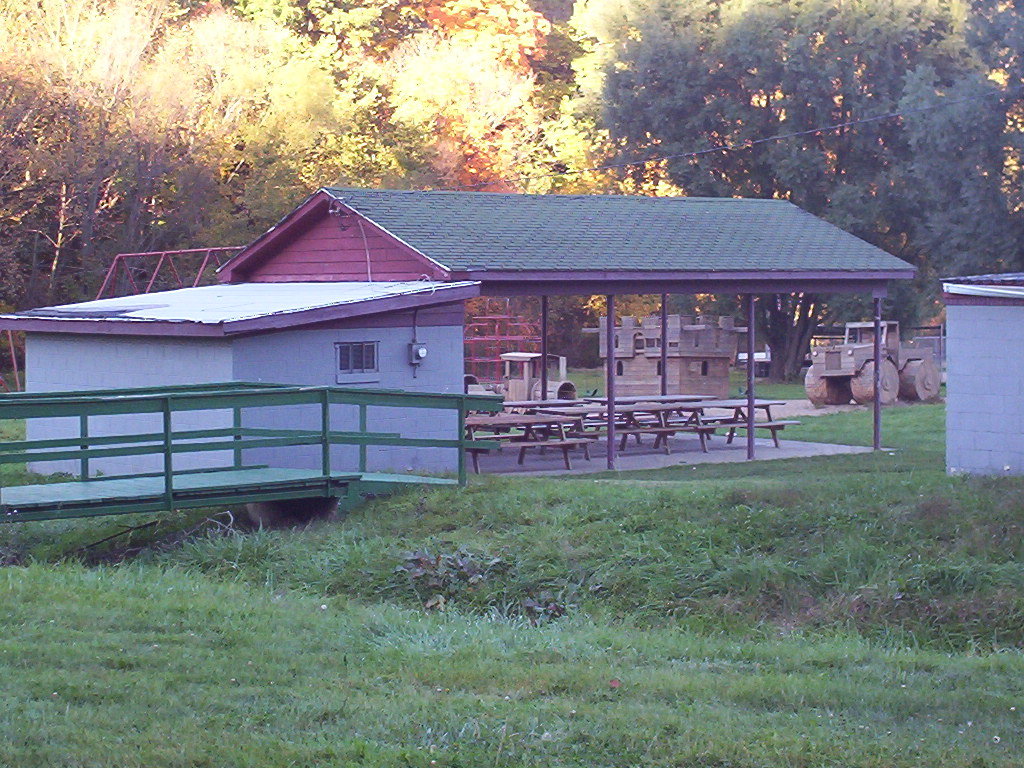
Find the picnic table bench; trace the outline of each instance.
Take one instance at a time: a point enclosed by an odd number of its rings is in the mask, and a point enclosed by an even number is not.
[[[574,400],[560,399],[549,399],[545,400],[538,400],[504,401],[503,404],[505,411],[532,411],[539,408],[552,407],[562,407],[582,404],[584,401],[578,399]]]
[[[736,399],[707,400],[689,406],[681,405],[679,411],[691,411],[692,415],[687,417],[686,422],[695,424],[701,435],[709,438],[721,429],[728,429],[726,444],[731,444],[737,431],[748,429],[747,410],[749,404],[746,399]],[[787,426],[799,425],[799,421],[774,419],[771,414],[771,407],[783,405],[784,401],[764,400],[759,399],[754,401],[754,409],[763,411],[765,418],[755,422],[754,429],[767,429],[770,433],[775,447],[779,447],[778,433]],[[720,416],[710,416],[705,412],[718,409],[731,412]]]
[[[575,432],[567,432],[567,428],[580,425],[580,419],[576,417],[550,414],[526,414],[503,412],[493,416],[468,416],[465,421],[467,441],[466,450],[471,456],[474,472],[480,474],[479,454],[490,452],[491,446],[474,446],[477,432],[487,432],[487,441],[500,440],[510,441],[519,451],[517,463],[523,465],[527,450],[553,448],[561,450],[566,469],[572,469],[569,451],[575,448],[582,448],[585,459],[590,460],[589,446],[594,439]]]
[[[531,412],[504,411],[495,415],[471,415],[466,418],[466,451],[470,455],[474,472],[480,473],[479,455],[494,450],[496,442],[509,444],[519,451],[518,464],[522,465],[528,450],[553,448],[561,451],[566,469],[572,469],[570,451],[581,448],[586,459],[590,460],[590,443],[607,435],[607,398],[586,398],[582,400],[515,401],[504,405]],[[748,430],[747,411],[749,404],[746,399],[715,399],[699,395],[668,395],[616,399],[616,423],[613,434],[619,441],[619,450],[626,450],[631,435],[639,445],[644,434],[654,437],[653,448],[671,454],[670,438],[679,433],[696,434],[703,452],[708,453],[708,440],[721,431],[726,430],[726,444],[731,444],[738,430]],[[778,435],[786,426],[797,425],[797,421],[772,419],[771,408],[783,403],[775,400],[754,400],[754,410],[764,418],[754,423],[754,429],[768,430],[776,447],[780,445]],[[474,445],[478,433],[486,433],[487,444]]]
[[[668,416],[674,412],[681,403],[675,402],[638,402],[616,407],[616,415],[621,418],[621,423],[616,424],[614,434],[621,437],[619,450],[625,450],[630,435],[639,443],[642,435],[654,435],[654,449],[661,447],[667,455],[672,453],[668,438],[679,432],[697,432],[695,428],[688,424],[671,424]],[[593,402],[583,405],[546,409],[542,411],[550,414],[576,417],[581,419],[581,434],[592,437],[607,437],[608,433],[605,421],[608,409],[606,404]],[[702,448],[706,449],[702,438]]]
[[[638,443],[642,434],[651,434],[655,436],[654,448],[662,447],[666,454],[670,453],[668,438],[679,432],[697,434],[703,452],[708,452],[707,441],[721,429],[727,429],[727,444],[731,444],[737,431],[748,429],[747,415],[748,401],[744,399],[685,399],[701,397],[668,395],[649,401],[642,400],[617,407],[617,413],[622,415],[622,423],[614,429],[617,435],[622,435],[620,450],[624,450],[629,436],[633,435]],[[764,418],[756,422],[754,428],[769,430],[775,447],[779,447],[778,433],[787,426],[797,425],[798,421],[773,419],[771,413],[772,406],[783,405],[782,401],[758,399],[754,401],[754,411],[763,411]],[[591,434],[607,436],[607,430],[599,420],[588,422],[588,418],[607,415],[607,406],[594,401],[587,405],[548,409],[549,413],[582,416],[585,424],[594,424]],[[728,412],[718,416],[712,415],[717,409]]]
[[[648,395],[616,396],[615,401],[616,405],[631,405],[641,403],[689,403],[716,399],[714,395],[692,394],[670,394],[668,395]],[[607,404],[608,397],[584,397],[585,402]]]

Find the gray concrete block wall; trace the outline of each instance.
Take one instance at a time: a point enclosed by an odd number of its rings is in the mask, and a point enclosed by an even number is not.
[[[412,339],[411,327],[325,328],[285,331],[233,340],[234,380],[309,385],[332,384],[422,392],[461,393],[463,385],[463,329],[461,325],[419,327],[416,341],[427,345],[428,357],[416,368],[408,364],[408,346]],[[457,416],[454,411],[376,407],[368,409],[367,424],[369,431],[392,432],[408,437],[453,439],[458,435]],[[387,447],[370,446],[367,450],[368,469],[378,471],[410,471],[451,472],[456,469],[458,456],[456,449]],[[378,373],[338,376],[335,344],[341,342],[378,342]],[[320,455],[317,449],[300,447],[284,449],[246,451],[246,461],[293,467],[319,467]],[[254,408],[245,415],[245,425],[272,427],[297,426],[312,428],[319,423],[319,413],[311,406],[304,415],[297,409],[260,412]],[[355,471],[358,467],[358,448],[336,445],[332,449],[332,468]],[[343,430],[358,429],[358,410],[352,406],[332,408],[332,428]]]
[[[991,475],[1024,474],[1024,306],[986,306],[952,305],[947,308],[947,441],[946,462],[948,472]]]
[[[463,330],[461,324],[419,327],[416,340],[427,345],[428,357],[416,368],[408,364],[408,346],[412,339],[412,327],[321,328],[292,330],[223,340],[29,333],[27,343],[27,387],[29,391],[61,391],[239,381],[311,385],[343,385],[411,391],[461,393],[463,374]],[[368,429],[414,437],[453,439],[459,434],[455,411],[375,407],[368,411]],[[458,455],[456,449],[385,447],[370,446],[367,451],[368,470],[450,472],[456,470]],[[379,345],[379,371],[369,375],[338,375],[335,343],[349,341],[376,341]],[[318,406],[246,410],[244,424],[251,426],[319,428]],[[286,467],[320,467],[320,447],[298,446],[245,451],[244,461]],[[159,415],[93,417],[89,432],[97,436],[162,430]],[[91,462],[91,473],[106,475],[161,471],[161,456],[107,458]],[[177,413],[172,424],[176,430],[228,427],[232,422],[230,411]],[[28,422],[29,439],[78,436],[78,419],[49,419]],[[230,465],[232,454],[217,452],[175,455],[175,470]],[[331,463],[336,470],[357,470],[359,453],[357,447],[333,446]],[[332,408],[333,429],[358,430],[358,410],[350,405]],[[43,473],[78,471],[78,462],[43,463],[32,468]]]
[[[231,381],[232,373],[231,344],[220,340],[62,334],[44,334],[28,333],[26,339],[26,390],[31,392],[87,390]],[[162,431],[162,420],[160,415],[93,416],[89,423],[90,434],[96,436]],[[90,462],[90,474],[109,475],[162,470],[162,458],[156,455],[99,459]],[[79,436],[78,419],[32,419],[26,425],[28,440]],[[171,424],[175,430],[214,428],[232,426],[230,411],[176,413]],[[184,469],[224,465],[231,462],[231,453],[212,452],[174,456],[174,469]],[[63,472],[78,473],[78,461],[36,463],[30,469],[43,473]]]

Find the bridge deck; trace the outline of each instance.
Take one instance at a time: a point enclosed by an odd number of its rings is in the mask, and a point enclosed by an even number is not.
[[[335,474],[327,478],[312,470],[271,468],[250,468],[175,474],[170,500],[164,492],[164,478],[159,476],[90,480],[0,488],[0,521],[17,521],[165,510],[168,506],[191,507],[312,496],[343,495],[351,484],[360,480],[360,473]]]
[[[0,442],[0,463],[33,467],[46,462],[77,462],[79,480],[0,488],[0,522],[11,522],[145,512],[303,498],[334,497],[353,502],[361,497],[390,492],[410,484],[450,484],[455,480],[367,472],[369,446],[455,449],[458,483],[466,480],[464,417],[468,411],[500,411],[500,397],[453,394],[388,391],[327,386],[292,386],[230,382],[226,383],[99,391],[0,394],[0,420],[61,419],[78,421],[78,434]],[[372,431],[367,424],[371,408],[446,410],[453,413],[451,438]],[[317,446],[319,450],[314,468],[292,469],[245,465],[246,453],[253,449],[287,450],[295,446]],[[256,408],[302,408],[316,420],[312,429],[246,427],[246,414]],[[114,477],[96,477],[96,463],[108,458],[158,456],[164,471]],[[174,465],[185,454],[213,456],[217,453],[230,456],[231,466],[179,471]],[[358,449],[358,459],[342,472],[333,468],[331,449],[338,444]],[[175,426],[174,416],[189,413],[192,418],[207,413],[209,424],[232,424],[185,430]],[[332,407],[342,407],[333,419],[358,417],[358,429],[338,429],[332,422]],[[151,421],[162,418],[162,429],[156,432]],[[414,410],[405,417],[415,425]],[[293,463],[283,452],[281,463]]]
[[[310,470],[257,467],[244,469],[207,470],[175,474],[171,501],[165,496],[162,476],[101,479],[0,488],[0,523],[166,510],[170,507],[185,508],[309,497],[344,496],[353,487],[378,492],[384,488],[396,490],[405,485],[456,485],[454,479],[385,473],[336,473],[326,478],[318,472]]]

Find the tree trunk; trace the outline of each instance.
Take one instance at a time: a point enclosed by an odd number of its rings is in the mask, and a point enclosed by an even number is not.
[[[820,319],[822,305],[814,294],[777,295],[763,296],[758,303],[758,323],[771,350],[771,360],[768,377],[775,381],[794,381],[800,376],[804,358],[808,351],[811,338]]]
[[[67,184],[62,182],[60,189],[60,199],[57,216],[57,222],[55,236],[52,241],[53,253],[49,269],[47,292],[47,303],[54,303],[58,279],[62,262],[65,241],[64,234],[68,217],[68,210],[70,203]]]

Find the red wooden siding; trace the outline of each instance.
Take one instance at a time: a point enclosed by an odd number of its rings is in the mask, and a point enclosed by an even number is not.
[[[253,259],[247,264],[241,265],[231,277],[231,281],[262,282],[339,281],[397,281],[447,278],[445,271],[385,232],[368,220],[363,219],[361,232],[358,219],[352,215],[341,217],[329,214],[322,208],[311,216],[312,221],[299,223],[277,248],[270,247],[270,253]]]

